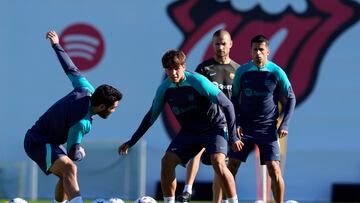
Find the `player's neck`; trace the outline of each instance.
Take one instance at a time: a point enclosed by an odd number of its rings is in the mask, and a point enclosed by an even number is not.
[[[214,58],[216,62],[218,62],[220,64],[229,64],[231,62],[231,58],[228,56],[221,57],[215,56]]]
[[[262,60],[264,61],[253,61],[254,63],[257,67],[261,67],[265,66],[265,65],[267,62],[267,60]]]

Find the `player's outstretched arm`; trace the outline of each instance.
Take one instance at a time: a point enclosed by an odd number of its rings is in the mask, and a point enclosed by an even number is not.
[[[94,92],[94,88],[93,87],[86,79],[82,74],[62,47],[59,43],[59,38],[56,32],[54,31],[51,31],[47,32],[46,37],[49,39],[54,50],[64,71],[72,83],[73,87],[75,88],[80,87],[88,89],[90,92]]]
[[[53,45],[57,44],[59,43],[59,39],[57,34],[56,32],[52,30],[52,31],[47,32],[46,37],[46,38],[50,40],[52,46]]]

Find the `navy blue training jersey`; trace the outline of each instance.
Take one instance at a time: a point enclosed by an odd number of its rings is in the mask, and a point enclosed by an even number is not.
[[[232,83],[235,73],[236,69],[240,66],[237,63],[231,60],[229,64],[221,64],[217,62],[214,58],[211,58],[198,65],[198,66],[195,71],[203,75],[216,85],[229,99],[231,98],[232,90]]]
[[[48,109],[36,122],[28,131],[26,135],[26,140],[30,142],[48,143],[61,145],[62,144],[67,143],[68,152],[73,145],[80,143],[84,135],[90,131],[91,127],[91,111],[90,97],[94,91],[93,87],[80,72],[63,49],[59,44],[54,44],[53,48],[66,74],[72,83],[74,89],[68,94],[59,100]]]
[[[210,130],[224,127],[228,127],[229,136],[231,143],[238,139],[235,135],[235,116],[233,106],[230,100],[214,85],[206,78],[200,74],[186,71],[184,73],[184,80],[177,84],[173,83],[167,78],[162,82],[157,91],[151,107],[137,130],[128,143],[131,146],[135,144],[144,134],[147,130],[155,121],[163,109],[165,103],[168,103],[171,109],[181,126],[182,130],[190,131],[196,134],[201,134],[206,133]],[[219,108],[223,108],[224,112]]]
[[[283,112],[284,116],[279,128],[287,130],[289,121],[295,107],[295,96],[291,87],[291,85],[284,71],[273,62],[269,61],[262,67],[255,66],[251,60],[249,63],[241,66],[237,69],[233,83],[233,92],[232,99],[235,109],[237,117],[237,124],[242,127],[245,136],[249,136],[255,139],[268,140],[277,140],[276,134],[277,126],[277,121],[279,114],[278,102],[283,103]]]

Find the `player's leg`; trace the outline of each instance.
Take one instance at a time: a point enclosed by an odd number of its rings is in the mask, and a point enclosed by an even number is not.
[[[235,178],[236,176],[236,175],[241,164],[241,161],[238,159],[233,158],[229,158],[228,165],[227,165],[230,171],[233,175]]]
[[[67,156],[61,156],[54,162],[49,171],[54,174],[58,176],[62,181],[63,189],[65,193],[69,199],[71,203],[73,202],[77,202],[82,203],[82,199],[80,194],[80,190],[77,179],[77,167],[71,159]]]
[[[203,153],[205,150],[205,148],[204,148],[192,159],[191,159],[186,168],[186,176],[185,183],[188,185],[193,185],[196,176],[199,168],[201,157]],[[187,192],[191,193],[191,188],[190,190],[186,190]],[[185,190],[183,191],[185,192]]]
[[[162,164],[161,171],[161,185],[164,197],[164,203],[171,203],[175,202],[176,181],[176,177],[175,170],[176,166],[180,164],[185,167],[188,162],[202,149],[200,145],[196,145],[196,136],[190,132],[188,132],[181,130],[178,134],[172,141],[168,147],[167,151],[162,159],[161,166]]]
[[[163,157],[161,161],[161,186],[164,197],[164,200],[166,203],[167,199],[165,198],[171,198],[169,202],[175,201],[176,180],[176,176],[175,171],[176,166],[181,163],[181,159],[174,153],[169,151],[167,151]]]
[[[271,187],[273,195],[275,202],[279,203],[283,202],[284,198],[284,180],[282,174],[280,163],[280,148],[279,141],[273,141],[273,142],[262,144],[258,144],[260,151],[261,164],[266,164],[267,168],[271,181]]]
[[[66,159],[74,165],[72,161],[66,156],[65,149],[60,145],[55,145],[47,143],[35,143],[27,139],[27,135],[24,141],[24,147],[27,154],[32,160],[36,162],[41,170],[47,175],[53,173],[59,177],[63,178],[63,181],[61,181],[63,184],[62,188],[57,185],[55,190],[55,196],[58,202],[67,197],[72,198],[80,195],[78,187],[77,180],[75,180],[75,191],[70,193],[70,196],[68,192],[69,188],[66,187],[64,183],[64,177],[61,173],[55,173],[51,170],[58,168],[56,165],[62,161],[57,161],[59,160]],[[81,197],[76,199],[75,198],[76,202],[82,203]],[[61,195],[61,193],[66,193],[66,195]],[[29,134],[33,133],[28,131],[28,135]]]
[[[269,175],[271,179],[271,187],[273,194],[275,202],[280,203],[282,203],[284,198],[284,182],[279,161],[270,161],[266,163]]]
[[[234,178],[230,171],[227,167],[225,161],[225,154],[221,153],[215,153],[211,155],[211,162],[213,166],[215,172],[219,179],[220,185],[222,185],[224,190],[223,192],[228,200],[230,201],[228,202],[237,202],[237,198],[236,189]]]
[[[221,203],[222,201],[222,187],[221,183],[220,178],[215,172],[214,174],[212,188],[213,193],[212,200],[213,203]]]
[[[181,202],[189,202],[191,199],[192,191],[192,187],[194,183],[199,167],[201,158],[202,155],[205,150],[205,148],[204,148],[192,159],[191,159],[186,167],[186,173],[185,186],[182,194],[180,194],[177,198],[178,201]]]
[[[226,158],[228,142],[225,138],[227,134],[226,128],[225,130],[220,128],[215,130],[208,133],[206,137],[202,137],[202,143],[206,150],[202,157],[202,162],[205,164],[210,164],[212,165],[216,176],[218,176],[213,180],[219,183],[215,183],[221,186],[223,190],[223,193],[230,203],[236,203],[238,202],[237,198],[236,189],[234,178],[228,168],[226,164],[225,158]],[[210,163],[209,162],[209,156],[210,158]],[[215,192],[217,191],[212,191]]]
[[[55,188],[55,201],[54,199],[53,203],[63,203],[68,199],[63,187],[63,179],[61,178],[60,177]]]
[[[219,175],[218,177],[215,173],[214,175],[213,188],[213,203],[217,203],[226,202],[226,200],[223,200],[222,188],[225,186],[221,185],[221,181],[219,181]],[[237,159],[229,159],[227,166],[234,177],[235,180],[236,174],[241,163],[241,161]],[[236,180],[235,181],[236,183]]]

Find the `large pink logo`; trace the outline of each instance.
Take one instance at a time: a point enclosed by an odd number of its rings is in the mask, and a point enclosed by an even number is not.
[[[291,82],[297,98],[297,106],[306,100],[314,88],[322,59],[325,55],[328,48],[340,34],[360,19],[360,5],[354,1],[329,0],[325,1],[312,0],[306,1],[307,5],[306,10],[301,13],[295,12],[290,6],[277,13],[273,13],[265,12],[261,6],[257,5],[244,11],[236,10],[229,1],[211,1],[193,0],[191,1],[177,1],[169,5],[168,10],[169,16],[182,32],[184,36],[184,40],[179,48],[186,53],[190,53],[201,39],[210,34],[218,27],[223,27],[229,31],[232,35],[234,44],[231,53],[231,57],[240,64],[243,64],[250,60],[250,41],[252,37],[258,34],[263,34],[270,39],[278,36],[282,36],[281,41],[277,47],[276,51],[272,51],[272,60],[283,68],[287,74]],[[177,121],[171,111],[167,106],[162,116],[170,136],[174,136],[179,131],[180,127]],[[210,42],[203,54],[203,60],[212,57],[212,48]]]
[[[102,57],[104,53],[104,42],[103,38],[98,30],[94,27],[88,24],[78,23],[79,24],[74,24],[66,28],[63,32],[60,37],[60,43],[64,48],[67,52],[73,61],[78,67],[81,70],[88,70],[94,67],[100,62]]]

